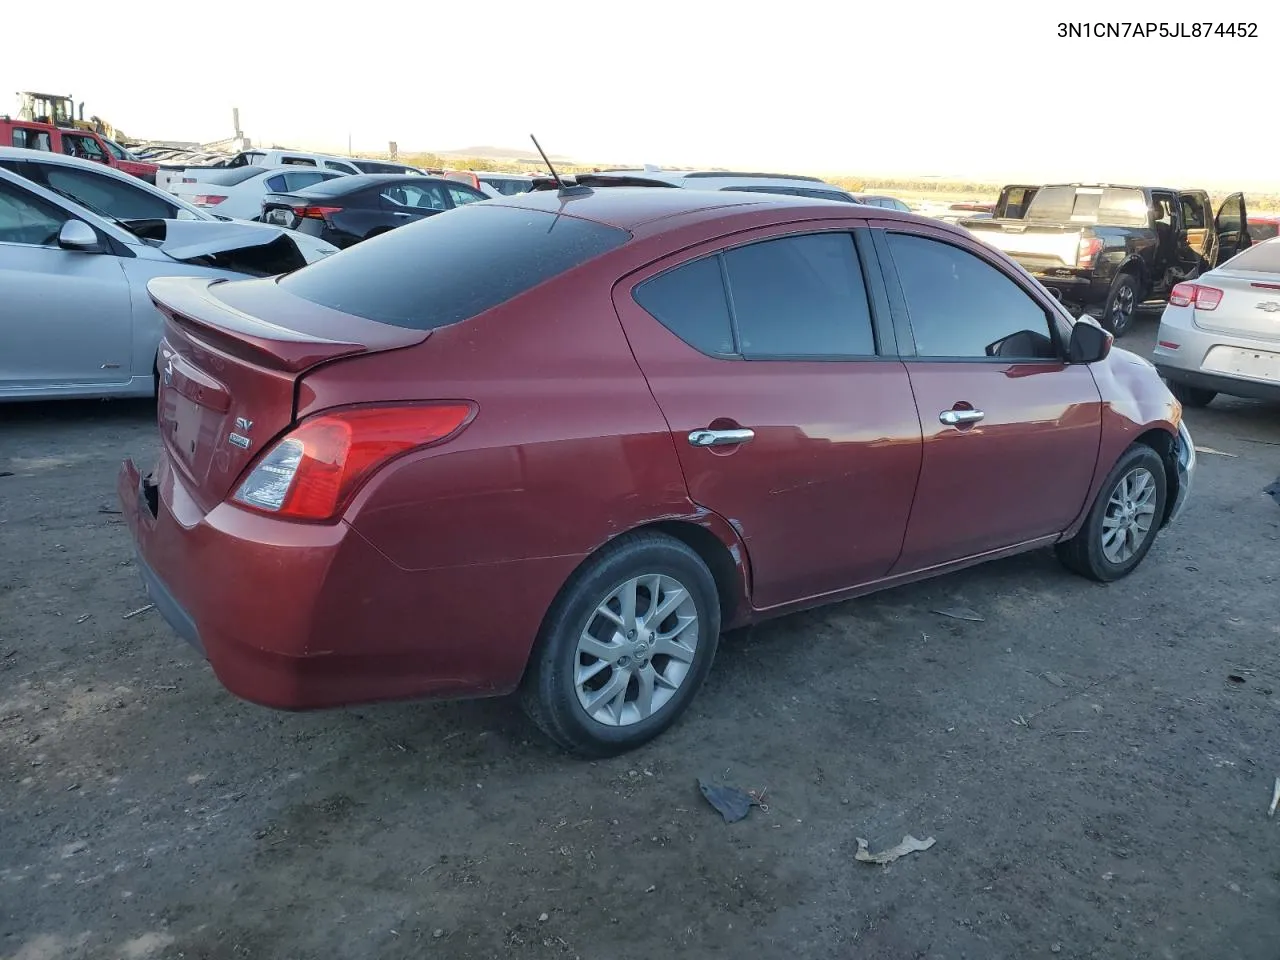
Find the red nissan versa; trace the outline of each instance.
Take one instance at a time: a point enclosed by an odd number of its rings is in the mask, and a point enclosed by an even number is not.
[[[228,690],[255,703],[296,710],[396,698],[500,695],[519,690],[531,717],[563,748],[596,757],[625,751],[660,733],[687,707],[709,670],[721,630],[1051,544],[1072,571],[1106,582],[1130,573],[1187,500],[1196,454],[1176,403],[1149,363],[1118,349],[1092,321],[1075,321],[1015,263],[956,228],[896,211],[784,196],[649,188],[581,186],[481,202],[385,234],[283,277],[251,280],[153,279],[150,289],[165,316],[158,417],[164,452],[147,475],[126,461],[118,486],[149,594],[172,627],[201,651]]]

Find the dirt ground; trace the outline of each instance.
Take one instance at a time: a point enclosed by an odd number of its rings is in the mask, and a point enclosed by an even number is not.
[[[680,725],[643,750],[612,762],[583,763],[551,751],[507,701],[397,705],[315,714],[280,714],[234,700],[153,611],[123,618],[146,602],[112,492],[119,459],[153,455],[154,429],[149,404],[61,404],[0,410],[0,955],[11,960],[204,958],[645,958],[1121,958],[1274,960],[1280,956],[1280,819],[1265,816],[1280,765],[1280,506],[1261,491],[1280,474],[1280,406],[1222,399],[1188,417],[1203,454],[1192,506],[1130,579],[1104,588],[1069,575],[1043,552],[770,624],[725,640],[708,685]],[[699,796],[698,777],[764,791],[766,807],[729,826]],[[859,836],[878,851],[909,834],[937,842],[885,868],[854,860]],[[1146,352],[1156,323],[1149,317],[1122,345]],[[960,605],[977,610],[984,622],[948,619],[932,611]]]

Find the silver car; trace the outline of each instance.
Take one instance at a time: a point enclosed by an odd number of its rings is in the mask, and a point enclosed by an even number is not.
[[[1193,281],[1176,285],[1161,318],[1153,360],[1175,396],[1187,407],[1206,406],[1218,394],[1252,398],[1280,400],[1280,238],[1274,238],[1252,246]]]
[[[71,199],[68,191],[57,192],[0,167],[0,400],[141,396],[153,395],[156,388],[156,357],[162,326],[160,314],[147,294],[147,284],[153,277],[175,275],[239,278],[285,273],[338,251],[332,245],[307,238],[301,242],[289,231],[258,224],[200,216],[189,219],[121,218]]]

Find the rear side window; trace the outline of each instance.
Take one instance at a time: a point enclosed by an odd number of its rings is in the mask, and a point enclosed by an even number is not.
[[[410,329],[430,330],[465,320],[522,294],[537,285],[624,244],[631,237],[626,231],[589,221],[531,210],[472,204],[444,216],[426,218],[365,241],[281,278],[280,287],[303,299],[364,318]]]
[[[710,355],[761,359],[863,357],[875,355],[875,341],[867,296],[852,235],[848,231],[787,237],[750,244],[687,263],[638,285],[633,294],[637,303],[692,347]]]
[[[19,127],[14,127],[12,133],[12,146],[17,147],[51,152],[51,144],[48,132]]]

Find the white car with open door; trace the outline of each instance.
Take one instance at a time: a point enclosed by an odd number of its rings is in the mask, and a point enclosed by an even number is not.
[[[202,216],[176,220],[157,217],[118,218],[0,167],[0,364],[0,400],[149,396],[155,393],[158,375],[156,357],[163,322],[147,291],[148,281],[162,275],[237,279],[285,274],[338,250],[318,239],[261,224]]]

